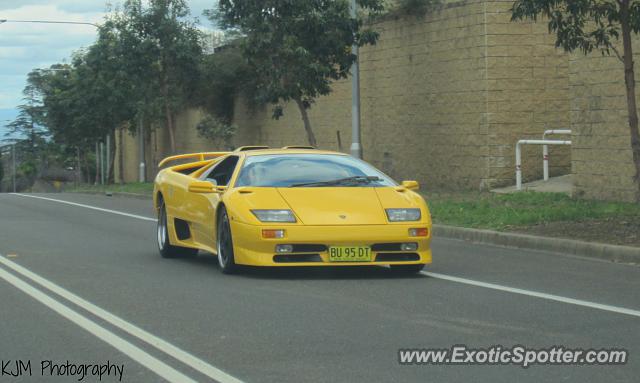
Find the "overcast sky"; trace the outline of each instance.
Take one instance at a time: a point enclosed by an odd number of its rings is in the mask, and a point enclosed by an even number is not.
[[[0,141],[2,137],[1,127],[7,123],[3,119],[12,118],[16,106],[21,103],[22,96],[21,92],[25,85],[27,73],[35,68],[44,68],[56,63],[67,62],[74,51],[91,44],[96,39],[96,30],[93,26],[77,25],[30,24],[18,23],[1,23],[0,28]],[[15,20],[38,20],[77,21],[99,23],[103,20],[108,4],[115,5],[121,4],[122,0],[0,0],[0,19]],[[202,28],[211,29],[210,22],[201,14],[204,9],[213,8],[215,0],[188,0],[192,15],[199,18]]]

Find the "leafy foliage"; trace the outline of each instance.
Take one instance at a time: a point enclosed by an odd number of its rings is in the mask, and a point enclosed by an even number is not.
[[[201,64],[201,80],[197,92],[197,103],[218,118],[225,121],[231,121],[234,116],[234,109],[237,96],[243,95],[246,101],[254,99],[255,87],[254,78],[248,65],[240,50],[236,45],[230,44],[214,54],[209,55],[204,57]]]
[[[351,52],[350,48],[353,44],[362,45],[376,43],[379,34],[365,27],[361,18],[352,19],[350,15],[349,2],[345,0],[331,1],[301,0],[292,1],[274,0],[250,0],[244,1],[220,0],[217,10],[209,11],[208,15],[224,29],[237,31],[245,36],[242,41],[243,54],[256,78],[256,96],[259,101],[277,105],[281,102],[295,101],[301,112],[310,143],[315,146],[315,141],[306,112],[316,98],[330,93],[332,81],[346,78],[356,57]],[[359,5],[363,10],[374,13],[383,10],[383,0],[360,0]],[[279,117],[282,107],[275,107],[274,119]]]
[[[175,114],[189,104],[193,103],[199,77],[199,68],[202,57],[201,34],[192,20],[188,20],[189,9],[185,0],[126,0],[122,10],[111,15],[102,29],[106,41],[113,40],[115,53],[109,57],[118,65],[118,70],[130,85],[137,115],[145,117],[149,121],[162,122],[169,132],[172,151],[175,151]]]
[[[596,49],[608,54],[615,49],[615,42],[620,38],[621,14],[618,2],[613,0],[606,1],[596,0],[519,0],[514,3],[512,10],[512,20],[531,19],[535,21],[541,16],[548,20],[549,31],[557,34],[556,46],[568,51],[579,50],[586,54]],[[633,31],[637,33],[640,29],[640,3],[633,2],[630,9],[631,15],[629,20]]]
[[[634,180],[637,187],[637,200],[640,201],[640,134],[637,109],[635,73],[633,55],[632,34],[640,33],[640,1],[632,0],[516,0],[512,8],[512,20],[530,19],[536,21],[540,16],[548,19],[549,32],[556,34],[556,46],[568,51],[579,50],[586,54],[598,49],[602,54],[610,54],[612,51],[623,64],[627,102],[627,107],[632,155],[635,172]],[[620,52],[616,43],[620,38],[622,42],[622,52]]]
[[[197,125],[197,129],[200,136],[211,141],[218,142],[222,142],[226,147],[230,146],[230,142],[237,130],[237,126],[231,123],[227,120],[208,115],[203,118],[203,120]]]
[[[398,0],[396,6],[392,10],[400,13],[408,15],[423,16],[434,9],[434,8],[442,3],[442,0]]]

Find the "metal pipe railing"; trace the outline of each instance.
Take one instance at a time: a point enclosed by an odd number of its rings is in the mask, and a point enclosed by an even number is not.
[[[548,145],[543,145],[543,175],[544,181],[548,181],[549,177],[549,152]],[[557,129],[553,130],[546,130],[543,135],[541,139],[546,140],[546,135],[557,134],[572,134],[571,130],[565,129]]]
[[[521,167],[522,163],[521,156],[521,145],[529,144],[532,145],[571,145],[571,141],[551,140],[519,140],[516,145],[516,182],[517,190],[522,190],[522,172]]]

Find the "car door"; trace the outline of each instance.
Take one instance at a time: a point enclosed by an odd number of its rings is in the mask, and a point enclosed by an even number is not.
[[[217,207],[221,199],[222,195],[218,193],[208,193],[204,194],[192,193],[191,200],[193,205],[189,207],[191,227],[194,239],[204,247],[212,250],[216,248],[215,237],[215,224]],[[239,161],[239,157],[235,155],[230,155],[208,170],[200,176],[200,180],[208,181],[217,186],[228,186]]]

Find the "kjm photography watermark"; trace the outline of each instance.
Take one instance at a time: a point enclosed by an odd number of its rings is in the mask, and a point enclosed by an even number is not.
[[[20,378],[39,376],[47,378],[58,377],[67,377],[72,378],[77,381],[82,381],[86,378],[91,378],[92,381],[106,379],[122,381],[124,370],[124,364],[116,364],[109,362],[96,364],[82,363],[74,363],[69,361],[59,362],[48,360],[35,361],[27,360],[1,360],[1,371],[0,380],[11,378],[22,379]]]
[[[623,349],[588,349],[570,348],[562,346],[553,346],[549,348],[536,349],[519,345],[508,347],[497,345],[486,348],[470,348],[465,345],[455,345],[448,349],[398,349],[398,360],[401,365],[513,365],[525,368],[536,365],[623,365],[627,363],[629,356],[628,351]]]

